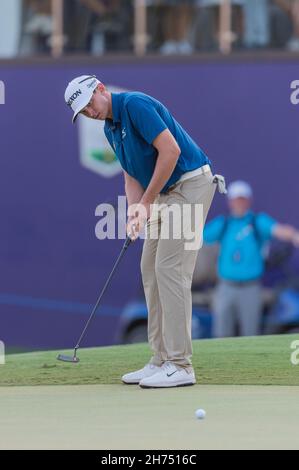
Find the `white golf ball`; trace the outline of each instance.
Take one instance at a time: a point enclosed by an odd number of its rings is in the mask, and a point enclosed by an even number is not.
[[[199,419],[204,419],[206,415],[206,414],[205,410],[201,409],[197,409],[195,413],[196,418]]]

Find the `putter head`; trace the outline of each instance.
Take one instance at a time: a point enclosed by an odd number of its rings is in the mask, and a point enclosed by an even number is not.
[[[80,359],[75,356],[69,356],[61,354],[60,353],[57,357],[57,361],[58,360],[65,362],[78,363]]]

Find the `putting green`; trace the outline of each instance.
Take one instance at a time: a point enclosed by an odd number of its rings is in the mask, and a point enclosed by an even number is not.
[[[198,449],[299,449],[298,431],[299,415],[298,399],[299,387],[277,386],[244,386],[198,385],[191,387],[162,390],[144,390],[136,386],[114,385],[82,385],[80,386],[50,386],[4,387],[0,388],[0,449]],[[207,415],[205,420],[197,420],[193,414],[197,408],[205,408]]]
[[[283,335],[215,340],[194,341],[193,363],[197,378],[197,386],[173,389],[143,390],[136,386],[122,386],[120,378],[123,373],[142,367],[150,357],[149,347],[145,344],[80,350],[80,363],[75,365],[56,361],[57,351],[7,355],[6,364],[0,367],[0,449],[267,449],[299,449],[298,431],[299,415],[298,399],[299,387],[299,367],[291,363],[292,343],[299,339],[298,335]],[[197,408],[204,408],[208,414],[205,420],[196,420],[194,413]]]

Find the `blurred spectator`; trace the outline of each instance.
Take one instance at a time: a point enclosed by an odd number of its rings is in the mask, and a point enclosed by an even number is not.
[[[262,48],[270,46],[280,48],[285,47],[290,50],[295,51],[299,50],[299,0],[244,0],[244,43],[247,48]]]
[[[83,51],[90,52],[94,55],[101,55],[107,52],[123,51],[131,49],[132,23],[132,1],[122,2],[119,0],[72,0],[64,3],[64,7],[65,29],[68,40],[66,50],[69,52],[79,52]]]
[[[90,52],[98,56],[106,52],[132,50],[132,30],[133,26],[132,1],[110,0],[64,0],[63,8],[65,43],[64,52]],[[51,37],[53,29],[51,10],[51,0],[23,0],[23,31],[20,50],[21,55],[50,53]]]
[[[277,4],[276,0],[270,0],[270,39],[271,37],[270,47],[275,48],[285,48],[288,42],[292,36],[292,20],[286,12]]]
[[[158,50],[163,54],[190,54],[195,50],[202,50],[206,51],[219,50],[219,12],[223,0],[146,0],[148,11],[148,24],[149,50]],[[134,19],[134,0],[65,0],[63,4],[64,12],[64,28],[65,40],[64,49],[65,53],[76,52],[90,53],[100,55],[109,52],[133,51]],[[293,51],[299,51],[299,0],[232,0],[232,19],[233,45],[234,49],[244,46],[249,49],[270,47],[283,48]],[[53,25],[51,9],[51,0],[20,0],[23,5],[23,21],[20,50],[21,55],[50,53]]]
[[[132,1],[128,1],[124,2],[120,0],[80,0],[83,5],[88,8],[91,13],[88,25],[88,43],[90,52],[95,55],[100,55],[105,52],[126,51],[132,49],[133,20],[132,7]]]
[[[193,52],[193,48],[190,43],[189,38],[192,19],[193,7],[197,0],[147,0],[147,5],[151,7],[159,17],[161,38],[160,52],[165,55],[178,54],[190,54]]]
[[[199,12],[196,16],[194,28],[194,39],[196,49],[211,50],[219,50],[219,39],[220,7],[222,0],[197,0],[197,5],[199,8]],[[231,0],[232,6],[232,29],[235,37],[233,46],[238,48],[242,44],[243,28],[243,8],[244,0]]]
[[[22,55],[27,55],[45,53],[50,51],[51,38],[53,27],[51,8],[51,0],[23,0],[23,28],[21,40],[20,53]]]
[[[244,43],[245,47],[250,48],[264,48],[268,46],[270,42],[270,24],[269,26],[270,19],[269,0],[244,0]]]
[[[214,336],[219,337],[234,336],[237,325],[241,335],[259,335],[262,310],[261,279],[264,272],[264,264],[263,251],[266,242],[273,238],[294,243],[295,246],[299,246],[299,232],[292,226],[280,224],[270,216],[264,213],[255,214],[251,209],[252,195],[252,189],[246,182],[236,181],[228,186],[228,201],[230,212],[229,216],[219,216],[207,224],[204,231],[204,243],[217,243],[221,246],[218,261],[218,271],[219,283],[216,289],[213,303],[214,323]]]
[[[88,40],[90,32],[90,24],[93,13],[85,4],[82,0],[75,0],[69,1],[64,1],[64,10],[63,14],[64,20],[64,31],[66,38],[65,49],[63,50],[67,53],[77,52],[78,53],[83,52],[87,53],[89,45]]]
[[[105,31],[99,32],[99,36],[95,30],[95,24],[100,23],[104,23],[106,20],[106,16],[114,10],[116,2],[107,2],[104,0],[69,0],[64,2],[64,30],[67,37],[65,51],[68,52],[90,52],[90,48],[95,54],[101,54],[105,52]]]
[[[22,16],[22,0],[1,0],[0,29],[0,58],[10,58],[14,57],[19,54],[19,48],[21,32]]]
[[[287,49],[294,51],[299,51],[299,0],[275,0],[276,5],[281,8],[292,21],[292,35],[291,39],[287,42]]]

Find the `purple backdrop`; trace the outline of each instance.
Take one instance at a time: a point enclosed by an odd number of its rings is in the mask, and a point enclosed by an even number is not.
[[[254,187],[256,209],[268,212],[281,221],[299,225],[297,206],[297,179],[299,140],[298,123],[299,107],[290,103],[290,82],[299,78],[297,62],[251,63],[193,63],[120,63],[100,65],[0,65],[0,79],[6,84],[6,105],[0,106],[1,152],[0,188],[1,234],[0,338],[8,344],[30,347],[52,347],[71,346],[117,255],[122,243],[118,241],[98,241],[93,233],[96,222],[94,211],[99,202],[111,200],[123,193],[122,176],[106,179],[80,167],[76,129],[70,124],[70,114],[63,101],[65,84],[75,76],[86,73],[96,74],[105,83],[151,94],[164,103],[208,154],[214,165],[214,172],[224,174],[228,182],[237,178],[247,179]],[[88,336],[85,344],[108,344],[114,341],[118,315],[124,304],[142,294],[139,272],[140,241],[131,247],[106,296],[97,320],[98,324]],[[218,194],[209,217],[217,214],[225,208],[225,201]]]

